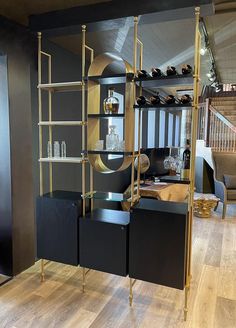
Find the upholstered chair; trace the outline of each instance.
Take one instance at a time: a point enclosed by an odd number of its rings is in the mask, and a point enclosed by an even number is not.
[[[236,153],[226,152],[220,152],[212,151],[212,157],[214,173],[215,194],[223,204],[222,220],[223,218],[224,220],[226,212],[227,204],[236,204]]]

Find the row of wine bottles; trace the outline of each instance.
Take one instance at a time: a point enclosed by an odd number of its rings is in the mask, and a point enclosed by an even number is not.
[[[165,97],[161,97],[157,94],[152,96],[148,99],[144,96],[139,96],[136,100],[137,105],[141,106],[146,105],[153,105],[170,104],[168,105],[175,104],[189,104],[192,100],[191,96],[187,94],[183,95],[182,95],[180,99],[177,98],[172,95],[169,95]]]
[[[142,79],[150,77],[150,76],[155,77],[160,77],[165,76],[165,74],[158,68],[152,68],[150,73],[149,73],[145,70],[139,70],[137,73],[138,78],[142,78]],[[172,66],[168,66],[166,70],[166,75],[166,76],[170,76],[179,75],[178,71],[177,71],[176,67]],[[192,69],[191,65],[187,64],[184,64],[181,70],[183,75],[187,75],[192,73]]]

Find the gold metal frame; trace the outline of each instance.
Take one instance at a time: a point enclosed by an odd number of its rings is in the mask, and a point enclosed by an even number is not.
[[[42,130],[43,126],[48,126],[49,132],[49,140],[52,145],[53,133],[52,128],[54,123],[59,123],[52,121],[52,94],[53,90],[52,77],[52,56],[48,53],[42,51],[42,33],[38,31],[38,90],[39,124],[39,155],[40,159],[39,163],[40,171],[40,196],[42,196],[44,192],[43,183],[43,163],[42,159],[43,149],[43,135]],[[77,87],[81,84],[82,100],[82,121],[76,121],[75,126],[82,126],[82,151],[86,150],[86,144],[85,140],[86,134],[86,127],[87,123],[86,119],[85,96],[85,68],[86,60],[85,53],[86,49],[90,51],[90,58],[91,62],[93,61],[94,53],[93,49],[89,47],[85,44],[85,37],[86,27],[84,24],[82,27],[82,82],[77,82]],[[85,197],[86,191],[86,164],[88,161],[84,152],[83,151],[81,161],[77,161],[82,164],[82,208],[83,216],[85,215],[86,207],[86,201]],[[42,86],[46,86],[47,85],[48,97],[48,120],[47,124],[43,124],[42,117]],[[48,84],[42,85],[42,56],[46,56],[48,59]],[[53,163],[49,160],[49,191],[52,192],[53,188]],[[45,279],[45,273],[44,269],[47,262],[43,259],[41,259],[41,274],[40,274],[42,283]],[[72,121],[68,122],[58,122],[62,125],[69,125],[73,126]],[[92,171],[90,168],[90,189],[93,185],[92,178]],[[74,87],[75,82],[67,83],[67,88],[72,86]],[[64,87],[63,84],[59,85],[58,83],[58,87]]]
[[[195,163],[196,145],[198,122],[199,98],[200,67],[200,55],[201,37],[199,29],[200,7],[195,7],[195,45],[194,68],[194,95],[192,111],[191,134],[191,154],[192,154],[190,162],[190,177],[189,200],[188,204],[189,206],[189,219],[187,245],[188,255],[187,253],[186,274],[185,296],[184,315],[184,320],[187,321],[188,305],[188,294],[190,290],[191,275],[192,249],[192,238],[193,216],[193,203],[194,199],[195,179]]]

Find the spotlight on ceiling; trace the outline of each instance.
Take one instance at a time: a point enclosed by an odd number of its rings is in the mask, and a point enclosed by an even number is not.
[[[207,50],[206,48],[202,48],[200,49],[200,53],[203,57],[204,56]]]
[[[217,84],[216,84],[215,88],[215,92],[220,92],[222,88],[221,89],[221,85]]]

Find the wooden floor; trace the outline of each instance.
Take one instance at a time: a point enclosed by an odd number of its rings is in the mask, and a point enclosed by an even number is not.
[[[86,294],[81,293],[81,269],[52,263],[46,267],[46,282],[40,283],[39,279],[39,263],[0,288],[0,328],[25,328],[29,327],[50,328],[70,327],[87,328],[132,328],[136,327],[149,328],[177,328],[181,327],[190,328],[236,328],[236,206],[229,209],[227,217],[224,222],[219,218],[221,209],[210,219],[194,219],[193,254],[193,272],[192,285],[189,302],[189,313],[187,322],[183,322],[183,312],[184,292],[138,281],[134,288],[134,303],[131,309],[128,304],[129,282],[128,278],[123,278],[103,273],[92,271],[88,274],[87,279]]]

